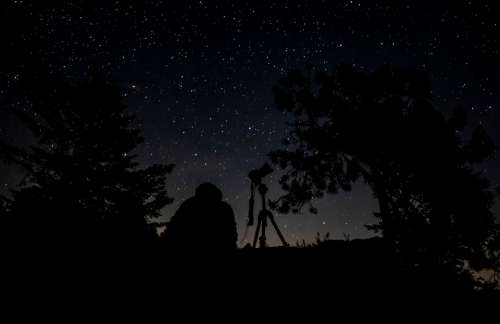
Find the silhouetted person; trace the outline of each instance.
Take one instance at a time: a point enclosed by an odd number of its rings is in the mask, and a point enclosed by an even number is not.
[[[178,210],[172,218],[165,233],[165,238],[168,243],[169,247],[176,249],[203,250],[210,250],[215,252],[228,251],[236,249],[237,235],[236,224],[234,214],[230,205],[222,201],[222,192],[214,185],[210,183],[203,183],[196,189],[195,196],[188,199],[182,203]]]

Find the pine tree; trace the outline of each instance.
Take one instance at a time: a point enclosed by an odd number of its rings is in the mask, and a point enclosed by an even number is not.
[[[52,241],[91,244],[105,241],[128,242],[144,242],[154,236],[147,223],[148,219],[159,216],[160,210],[171,201],[164,187],[167,174],[172,171],[173,165],[153,165],[146,168],[140,168],[133,151],[143,142],[141,131],[133,126],[134,118],[126,112],[119,89],[95,77],[94,79],[76,84],[65,82],[49,82],[31,94],[30,107],[18,115],[33,134],[35,143],[28,148],[7,147],[7,159],[24,170],[25,175],[18,187],[12,191],[12,201],[9,205],[10,215],[18,236],[42,242]]]

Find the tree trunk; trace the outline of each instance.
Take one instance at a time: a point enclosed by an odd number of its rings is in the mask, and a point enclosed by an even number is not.
[[[374,175],[372,179],[372,189],[374,192],[379,204],[379,211],[381,219],[382,235],[389,245],[391,251],[396,252],[396,239],[394,221],[390,206],[390,202],[389,198],[385,189],[384,180],[382,175]]]

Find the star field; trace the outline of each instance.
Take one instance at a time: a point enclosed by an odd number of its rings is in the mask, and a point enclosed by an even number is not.
[[[144,133],[146,140],[137,153],[142,164],[175,162],[176,166],[166,186],[176,202],[164,208],[162,220],[168,220],[182,201],[191,196],[199,182],[210,181],[220,186],[227,200],[234,208],[239,226],[240,238],[245,228],[249,189],[248,172],[266,161],[266,154],[279,146],[286,133],[287,116],[274,108],[271,88],[287,71],[312,65],[319,69],[329,69],[342,62],[370,70],[387,63],[422,67],[429,71],[434,87],[436,103],[447,113],[458,104],[467,108],[473,121],[484,125],[496,141],[500,144],[500,25],[495,1],[435,1],[432,5],[411,1],[168,1],[68,1],[58,5],[32,1],[8,0],[1,10],[9,30],[7,51],[16,52],[16,60],[4,75],[2,94],[25,73],[36,73],[39,66],[47,66],[50,73],[70,78],[82,78],[95,67],[121,86],[124,99]],[[330,232],[334,238],[342,238],[345,232],[356,238],[373,235],[362,226],[375,221],[372,214],[378,207],[365,185],[358,184],[351,193],[344,193],[318,201],[319,215],[279,215],[277,219],[289,241],[313,240],[316,234]],[[22,141],[22,132],[8,115],[0,123],[1,136],[13,141]],[[483,166],[495,187],[500,183],[499,158]],[[5,167],[0,172],[4,192],[16,182],[20,175]],[[271,197],[278,197],[277,176],[270,176]]]

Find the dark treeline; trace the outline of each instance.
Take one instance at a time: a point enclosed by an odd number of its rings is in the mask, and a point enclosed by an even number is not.
[[[388,273],[388,268],[427,273],[445,273],[464,282],[472,282],[471,270],[499,269],[499,230],[491,210],[496,193],[476,166],[495,155],[496,147],[484,130],[477,126],[466,139],[467,119],[463,110],[457,110],[448,118],[434,105],[430,83],[425,72],[386,66],[373,73],[356,70],[346,65],[329,72],[317,72],[312,69],[292,72],[274,88],[276,107],[291,113],[294,117],[282,149],[270,153],[270,160],[285,172],[280,182],[286,194],[270,205],[281,213],[298,212],[306,205],[315,213],[314,199],[343,190],[349,190],[355,181],[362,180],[370,187],[379,203],[378,222],[368,227],[382,234],[382,240],[367,240],[364,245],[336,244],[327,241],[298,253],[294,247],[260,253],[274,263],[282,257],[285,265],[299,259],[314,263],[311,257],[316,256],[325,262],[353,262],[354,256],[368,259],[355,261],[351,267],[362,268],[374,263],[374,254],[385,265],[375,273]],[[13,111],[34,136],[34,143],[28,147],[18,147],[4,141],[0,142],[1,160],[23,169],[23,179],[8,195],[0,197],[2,233],[12,246],[52,244],[61,248],[69,246],[148,246],[161,253],[171,253],[174,240],[178,251],[189,245],[189,254],[197,250],[236,251],[236,231],[231,207],[220,203],[221,193],[214,188],[195,196],[179,210],[170,228],[160,238],[150,223],[172,199],[166,192],[165,182],[174,165],[154,165],[143,168],[137,162],[133,151],[143,140],[140,129],[134,127],[134,118],[127,113],[118,88],[97,77],[78,82],[45,81],[23,86],[23,99]],[[235,253],[254,261],[256,251],[244,249]],[[226,222],[217,223],[216,217],[225,214]],[[344,264],[342,275],[350,272]],[[363,253],[374,248],[375,254]]]

